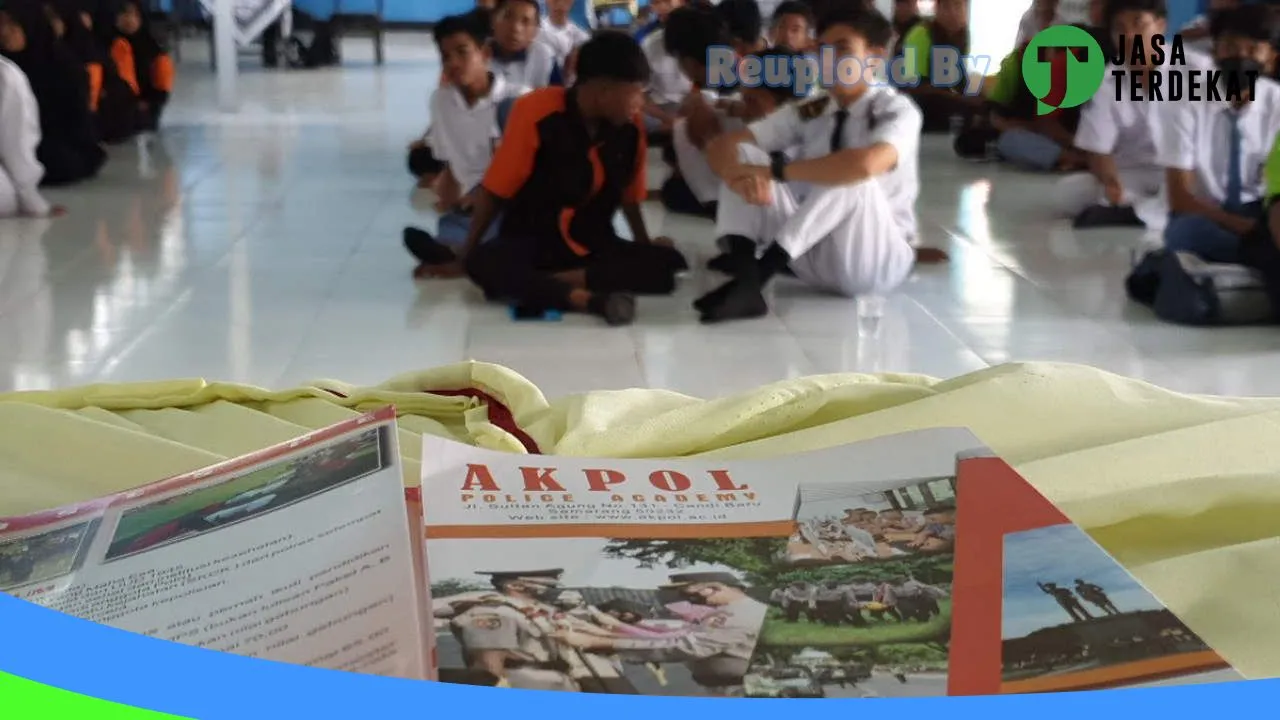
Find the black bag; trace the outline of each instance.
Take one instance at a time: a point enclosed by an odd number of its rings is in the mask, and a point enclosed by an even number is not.
[[[1132,300],[1151,307],[1159,319],[1178,324],[1197,326],[1221,326],[1270,324],[1276,317],[1260,273],[1255,269],[1242,265],[1209,263],[1190,253],[1170,251],[1159,249],[1147,253],[1132,270],[1126,280],[1126,291]]]

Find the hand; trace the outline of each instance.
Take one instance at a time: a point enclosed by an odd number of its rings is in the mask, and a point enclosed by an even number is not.
[[[49,208],[45,213],[24,212],[20,216],[32,218],[53,218],[65,216],[68,212],[64,206],[54,205]]]
[[[410,150],[415,150],[425,148],[427,145],[425,137],[423,138],[419,138],[409,143],[408,148]]]
[[[425,266],[425,275],[430,278],[439,279],[454,279],[466,276],[464,260],[460,258],[452,262],[439,265],[431,265]]]
[[[766,166],[745,164],[738,163],[727,168],[722,176],[730,182],[746,178],[772,180],[772,172],[771,168]]]
[[[579,52],[579,48],[575,47],[566,58],[563,70],[564,74],[569,77],[576,77],[576,68]]]
[[[590,649],[601,644],[598,640],[582,633],[574,631],[560,631],[555,634],[556,639],[568,645],[581,649]]]
[[[664,236],[659,236],[650,240],[651,244],[657,246],[670,248],[675,246],[674,242],[670,237]]]
[[[772,181],[755,176],[743,176],[729,183],[730,190],[741,197],[746,203],[757,206],[764,206],[772,204]]]
[[[1120,206],[1124,204],[1124,187],[1118,182],[1108,183],[1104,188],[1104,196],[1107,202],[1113,206]]]
[[[465,195],[458,201],[457,205],[460,210],[467,211],[471,210],[474,206],[476,202],[479,189],[478,187],[473,189]]]
[[[1251,233],[1257,222],[1253,219],[1240,216],[1233,215],[1227,228],[1239,236],[1244,236]]]
[[[438,198],[436,205],[436,209],[441,212],[446,212],[455,208],[463,201],[461,188],[451,172],[446,171],[439,176],[433,188]]]

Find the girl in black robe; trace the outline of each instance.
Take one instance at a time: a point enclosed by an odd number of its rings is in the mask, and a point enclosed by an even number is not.
[[[85,67],[89,77],[90,89],[90,105],[99,139],[103,142],[113,144],[132,138],[138,132],[137,101],[133,90],[120,74],[116,65],[93,33],[93,16],[79,0],[53,0],[45,6],[54,24],[55,33]]]
[[[149,132],[158,129],[160,119],[173,87],[175,68],[171,57],[153,33],[146,10],[133,0],[123,0],[108,5],[107,16],[98,20],[98,32],[121,75],[134,91],[139,130]]]
[[[89,79],[85,68],[68,48],[56,40],[53,28],[42,6],[30,0],[17,0],[0,6],[0,25],[4,25],[2,54],[16,64],[26,75],[38,104],[42,137],[37,149],[37,160],[46,168],[42,184],[48,186],[67,185],[95,176],[106,160],[106,153],[97,140],[89,107]]]

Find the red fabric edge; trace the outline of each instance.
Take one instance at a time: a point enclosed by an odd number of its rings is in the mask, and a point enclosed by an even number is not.
[[[473,398],[479,400],[486,406],[489,420],[492,424],[513,435],[523,446],[529,454],[542,454],[534,439],[518,426],[510,409],[503,403],[488,393],[474,388],[450,390],[425,390],[421,392],[445,396],[460,396]],[[344,394],[332,389],[326,390],[337,397],[346,398]]]

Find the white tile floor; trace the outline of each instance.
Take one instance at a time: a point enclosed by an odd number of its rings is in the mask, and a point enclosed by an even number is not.
[[[348,43],[346,68],[330,71],[265,72],[246,65],[242,79],[244,110],[235,116],[218,115],[204,48],[191,48],[159,148],[148,155],[131,146],[116,150],[103,178],[89,185],[49,194],[72,211],[54,222],[0,221],[0,389],[33,389],[84,383],[196,376],[283,387],[323,376],[370,384],[399,372],[472,358],[505,364],[527,376],[551,395],[645,385],[709,397],[812,373],[903,371],[949,377],[1008,360],[1049,359],[1085,363],[1190,392],[1257,395],[1280,393],[1280,334],[1271,329],[1197,330],[1162,325],[1125,300],[1122,283],[1135,233],[1079,233],[1046,218],[1052,180],[954,160],[943,142],[929,142],[920,212],[927,237],[954,253],[951,265],[924,268],[889,301],[876,333],[860,333],[855,303],[815,295],[794,284],[778,286],[774,314],[758,321],[719,327],[699,327],[688,301],[719,279],[700,272],[687,279],[676,298],[642,299],[640,321],[629,329],[607,329],[584,317],[556,323],[515,324],[461,281],[415,284],[398,236],[405,223],[432,225],[428,199],[415,196],[403,165],[404,145],[424,127],[426,95],[438,71],[425,35],[394,38],[386,68],[374,68],[359,42]],[[710,256],[711,224],[655,212],[653,229],[676,237],[693,256]]]

